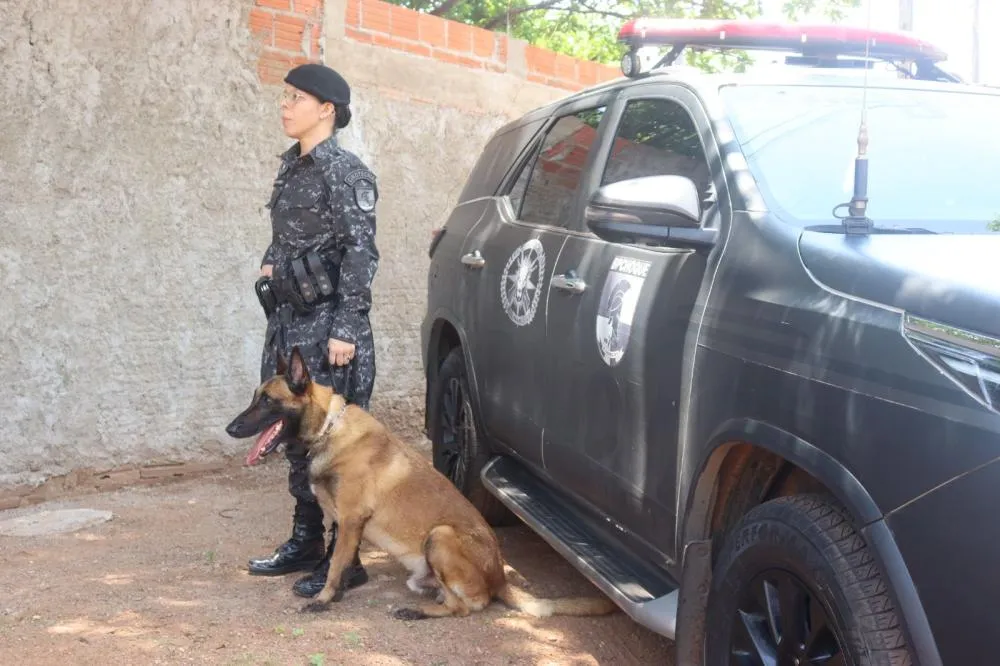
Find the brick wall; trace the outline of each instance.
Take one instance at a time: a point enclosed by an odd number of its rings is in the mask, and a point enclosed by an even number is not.
[[[530,45],[521,44],[520,67],[512,64],[510,42],[507,35],[422,13],[378,0],[348,0],[344,19],[346,37],[352,40],[468,68],[520,75],[529,81],[572,91],[621,76],[617,68],[574,58]],[[261,40],[262,50],[257,71],[264,84],[279,84],[285,72],[295,64],[322,61],[321,44],[324,4],[323,0],[256,0],[249,19],[251,31]]]
[[[261,41],[262,49],[258,64],[258,76],[263,84],[279,84],[290,67],[298,64],[321,61],[321,40],[324,0],[257,0],[249,16],[250,31]]]
[[[568,90],[575,90],[621,76],[618,68],[573,58],[523,43],[523,69],[512,65],[511,45],[507,35],[425,14],[377,0],[348,0],[345,20],[347,37],[354,40],[474,69],[518,74],[530,81]]]

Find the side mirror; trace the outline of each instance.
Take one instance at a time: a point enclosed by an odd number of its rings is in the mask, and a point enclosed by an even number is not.
[[[671,237],[688,244],[704,245],[701,231],[709,232],[704,240],[714,240],[714,231],[699,229],[702,207],[698,188],[690,178],[677,175],[660,175],[624,180],[604,186],[594,193],[585,211],[588,227],[598,236],[611,242],[645,242],[671,245]]]

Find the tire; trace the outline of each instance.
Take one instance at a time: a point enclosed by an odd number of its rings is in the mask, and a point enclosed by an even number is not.
[[[911,666],[916,663],[905,642],[904,632],[880,570],[845,510],[828,496],[802,495],[777,499],[754,507],[728,534],[715,567],[706,618],[705,666],[758,665],[770,663],[780,666],[823,664],[850,666]],[[761,659],[761,654],[777,655],[777,660]],[[760,638],[755,647],[749,637],[754,634]],[[770,613],[763,600],[771,599]],[[794,613],[787,612],[788,607],[801,609]],[[814,635],[801,641],[793,638]]]
[[[434,467],[452,482],[493,527],[514,524],[517,518],[494,496],[483,485],[479,474],[491,457],[473,408],[462,348],[453,348],[442,364],[431,387],[429,404],[431,441]]]

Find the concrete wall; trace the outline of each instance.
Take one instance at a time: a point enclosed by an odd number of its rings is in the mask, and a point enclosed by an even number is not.
[[[0,279],[3,285],[0,368],[8,390],[0,406],[0,509],[78,487],[120,485],[210,469],[247,448],[227,438],[222,427],[247,401],[256,382],[264,322],[251,289],[270,231],[264,205],[278,155],[289,143],[278,124],[277,96],[281,75],[296,62],[323,59],[344,74],[354,88],[354,118],[342,141],[370,164],[380,179],[378,243],[384,257],[374,287],[378,374],[372,408],[394,426],[412,434],[419,425],[423,401],[418,329],[423,312],[428,232],[443,220],[483,142],[493,129],[524,111],[616,72],[542,51],[501,36],[372,1],[344,0],[122,0],[113,11],[101,1],[9,0],[0,4],[0,86],[5,100],[0,112]]]

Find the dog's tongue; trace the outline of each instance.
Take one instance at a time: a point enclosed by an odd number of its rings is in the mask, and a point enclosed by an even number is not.
[[[253,447],[246,457],[245,463],[248,467],[257,464],[263,456],[262,454],[281,426],[280,420],[270,426],[262,433],[258,437]]]

